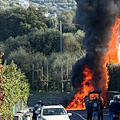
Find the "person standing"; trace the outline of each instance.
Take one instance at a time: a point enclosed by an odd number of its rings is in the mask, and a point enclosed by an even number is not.
[[[103,106],[102,101],[99,97],[98,102],[98,120],[101,120],[99,119],[103,120]]]
[[[37,112],[37,107],[35,106],[33,110],[33,113],[32,120],[37,120],[37,115],[36,110]]]
[[[43,105],[42,101],[40,99],[36,105],[34,105],[38,108],[41,108]]]
[[[93,108],[93,104],[91,100],[87,103],[86,107],[87,111],[87,120],[92,120]]]
[[[98,104],[97,97],[93,102],[93,120],[99,119],[98,118]]]
[[[114,118],[115,120],[119,120],[119,103],[117,99],[117,97],[115,97],[114,100],[113,106],[113,110],[115,117]]]
[[[25,114],[24,119],[25,120],[30,120],[30,115]]]
[[[37,117],[39,113],[40,115],[41,108],[44,104],[40,101],[42,100],[39,100],[37,104],[35,106],[33,110],[33,116],[32,120],[37,120]]]
[[[24,120],[27,120],[27,115],[25,113]]]
[[[109,120],[113,120],[113,106],[114,100],[110,100],[109,107],[108,105],[109,109],[109,115],[108,113],[109,117],[108,115],[109,119]]]

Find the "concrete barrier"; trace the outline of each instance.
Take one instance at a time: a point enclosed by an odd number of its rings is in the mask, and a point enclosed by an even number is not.
[[[27,104],[29,107],[33,107],[40,99],[43,103],[43,104],[47,105],[56,104],[61,104],[65,106],[69,100],[70,102],[74,95],[74,92],[70,92],[72,93],[44,93],[30,94],[28,100]]]

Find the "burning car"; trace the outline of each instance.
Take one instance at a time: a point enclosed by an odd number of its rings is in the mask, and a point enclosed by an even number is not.
[[[90,94],[87,96],[89,96],[89,100],[94,100],[101,99],[100,94],[102,92],[98,91],[93,91],[88,93]]]
[[[100,95],[101,92],[99,91],[91,91],[93,92],[88,92],[90,93],[86,96],[85,96],[84,100],[85,104],[86,107],[86,105],[89,100],[93,101],[97,101],[102,99]]]

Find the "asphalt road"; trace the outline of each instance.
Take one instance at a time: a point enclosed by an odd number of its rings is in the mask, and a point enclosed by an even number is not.
[[[87,115],[86,110],[71,110],[67,112],[70,113],[68,112],[72,113],[72,117],[71,115],[70,120],[87,120],[86,117],[87,119]],[[104,109],[103,112],[103,114],[104,120],[108,120],[108,110]]]

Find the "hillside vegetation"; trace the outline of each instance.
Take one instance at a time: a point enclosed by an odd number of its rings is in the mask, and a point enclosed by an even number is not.
[[[0,13],[0,51],[3,51],[5,54],[3,58],[3,59],[8,61],[7,62],[9,65],[13,59],[16,64],[17,64],[18,68],[20,68],[22,72],[24,72],[28,79],[30,84],[30,89],[39,91],[42,89],[56,90],[61,91],[61,84],[59,88],[58,90],[58,87],[62,80],[69,80],[70,78],[70,74],[72,67],[73,64],[78,60],[84,56],[86,52],[85,51],[84,47],[82,45],[82,38],[83,40],[85,34],[81,29],[80,25],[76,24],[75,19],[75,12],[72,10],[66,10],[66,9],[55,18],[50,16],[46,18],[45,13],[48,11],[42,7],[31,7],[31,6],[27,9],[26,9],[22,7],[17,7],[9,9],[1,10]],[[62,23],[62,39],[63,43],[62,46],[63,50],[63,54],[61,54],[60,47],[61,47],[60,40],[60,26],[59,21],[63,22]],[[66,82],[64,82],[65,86],[64,85],[64,90],[65,92],[67,88],[66,86],[71,86]],[[50,83],[48,86],[48,82]],[[55,86],[55,88],[52,87]],[[47,89],[45,88],[48,87]]]
[[[29,80],[30,85],[31,89],[40,91],[42,88],[46,88],[47,82],[46,83],[47,79],[49,82],[54,81],[60,83],[61,81],[61,74],[63,74],[62,76],[63,80],[69,79],[70,77],[70,72],[73,64],[80,58],[85,55],[85,50],[81,43],[82,38],[84,37],[84,32],[81,30],[77,28],[80,26],[75,26],[75,22],[74,19],[75,13],[72,11],[65,10],[64,12],[60,14],[58,18],[46,17],[45,18],[44,12],[45,14],[46,10],[42,8],[29,7],[28,9],[25,9],[21,7],[16,7],[18,8],[13,8],[0,11],[0,51],[3,51],[5,54],[3,58],[3,59],[8,61],[7,62],[9,65],[13,59],[16,64],[17,64],[18,68],[20,68],[22,72],[24,72],[27,77]],[[60,39],[59,22],[57,22],[61,20],[62,22],[62,26],[63,54],[61,54],[60,49]],[[52,84],[48,87],[52,90]],[[63,73],[60,72],[62,69]],[[41,81],[45,81],[43,82],[41,84]],[[67,18],[66,16],[67,13]]]

